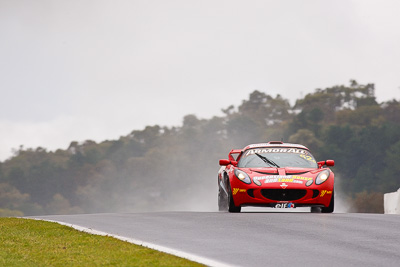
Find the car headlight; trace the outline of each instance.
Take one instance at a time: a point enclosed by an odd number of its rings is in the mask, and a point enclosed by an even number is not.
[[[315,182],[317,186],[318,185],[319,185],[323,183],[329,178],[330,174],[329,170],[325,170],[321,172],[317,175]]]
[[[253,177],[253,180],[254,184],[258,185],[256,186],[261,186],[261,182],[259,181],[257,177]]]
[[[247,184],[250,184],[251,182],[251,180],[247,173],[244,172],[238,169],[235,169],[234,173],[237,178],[243,182]]]

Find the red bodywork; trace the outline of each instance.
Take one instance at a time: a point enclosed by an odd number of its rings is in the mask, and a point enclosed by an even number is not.
[[[299,145],[291,144],[287,144],[280,142],[272,142],[265,144],[258,144],[248,146],[242,150],[232,150],[229,154],[229,160],[220,160],[221,168],[218,175],[218,182],[220,186],[230,186],[233,201],[235,206],[261,206],[285,208],[296,207],[329,207],[334,191],[334,174],[327,166],[334,166],[334,161],[330,160],[318,162],[318,168],[297,168],[291,167],[279,168],[275,167],[253,168],[238,168],[237,163],[245,152],[249,149],[254,148],[299,148],[309,151],[306,147]],[[245,172],[251,180],[251,184],[247,184],[235,176],[235,168]],[[324,170],[329,170],[329,177],[321,184],[316,184],[316,176]],[[255,180],[260,181],[257,186]],[[229,193],[229,190],[224,191]]]

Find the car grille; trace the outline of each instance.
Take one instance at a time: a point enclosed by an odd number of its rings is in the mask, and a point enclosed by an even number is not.
[[[281,201],[290,201],[297,200],[302,198],[306,195],[307,191],[308,190],[300,189],[261,189],[261,194],[265,197],[272,200]]]

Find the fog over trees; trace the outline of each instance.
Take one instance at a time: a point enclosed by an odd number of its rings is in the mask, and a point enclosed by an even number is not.
[[[242,148],[248,144],[278,140],[303,144],[309,147],[317,160],[335,159],[336,166],[332,168],[335,173],[341,198],[346,200],[349,211],[362,212],[383,212],[383,193],[395,191],[400,187],[400,104],[397,99],[377,104],[373,84],[362,85],[352,80],[349,85],[341,85],[317,90],[296,101],[293,106],[280,95],[272,96],[265,92],[255,91],[237,107],[230,106],[223,109],[224,116],[201,120],[194,115],[186,115],[179,127],[148,126],[141,130],[135,130],[117,140],[108,140],[98,143],[88,140],[82,143],[73,141],[67,150],[48,151],[42,148],[28,148],[20,147],[10,159],[0,163],[0,216],[10,216],[107,212],[125,212],[175,210],[217,210],[217,182],[218,160],[224,158],[232,148]]]

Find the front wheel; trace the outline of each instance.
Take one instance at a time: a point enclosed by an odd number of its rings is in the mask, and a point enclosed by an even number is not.
[[[230,184],[228,184],[228,211],[233,213],[237,213],[241,211],[241,206],[235,206],[233,199],[232,192]]]
[[[311,207],[311,211],[310,209],[311,213],[321,213],[321,208],[319,207]]]
[[[227,211],[227,205],[228,207],[225,191],[224,193],[220,186],[219,185],[218,196],[218,207],[219,211]]]
[[[325,207],[321,208],[321,213],[332,213],[334,210],[334,192],[332,192],[332,196],[331,198],[330,205],[327,207]]]

